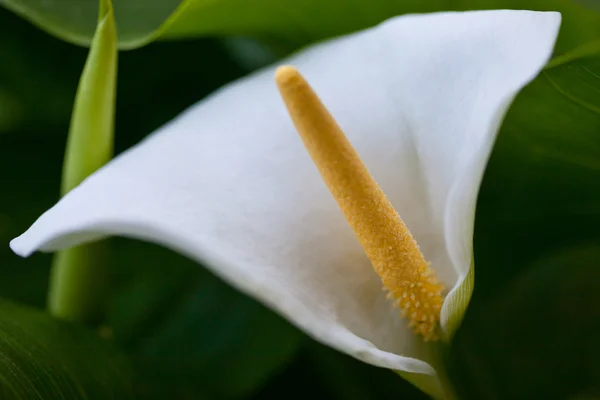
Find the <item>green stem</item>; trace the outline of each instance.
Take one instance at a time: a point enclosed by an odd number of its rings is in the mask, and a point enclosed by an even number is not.
[[[54,259],[51,273],[48,297],[48,306],[50,313],[58,318],[75,321],[79,321],[94,325],[102,321],[107,305],[109,293],[108,288],[109,274],[107,258],[107,242],[103,241],[73,248],[57,253]]]
[[[113,153],[113,142],[118,46],[116,29],[112,7],[110,0],[100,0],[99,21],[80,80],[75,100],[65,155],[61,191],[63,195],[67,193],[110,160]],[[108,264],[106,260],[106,243],[100,242],[61,251],[54,258],[51,274],[48,298],[48,307],[51,314],[59,318],[90,323],[101,322],[108,298]]]

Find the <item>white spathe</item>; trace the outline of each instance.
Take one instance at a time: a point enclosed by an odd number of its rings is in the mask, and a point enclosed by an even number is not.
[[[417,336],[413,335],[382,289],[382,285],[302,145],[275,87],[273,66],[231,84],[197,104],[90,177],[39,218],[27,232],[10,242],[14,252],[26,257],[36,250],[53,251],[109,235],[119,235],[157,242],[199,261],[231,284],[276,310],[317,340],[371,364],[416,373],[435,374]],[[311,47],[281,63],[295,65],[320,95],[406,223],[448,289],[455,288],[466,275],[471,263],[474,211],[478,188],[501,121],[514,95],[538,74],[551,55],[560,23],[560,14],[523,11],[485,11],[401,16],[371,29]],[[443,324],[451,311],[445,306]]]

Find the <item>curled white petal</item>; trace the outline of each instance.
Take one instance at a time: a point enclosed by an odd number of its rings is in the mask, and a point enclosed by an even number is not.
[[[411,333],[382,290],[380,282],[308,157],[289,119],[272,80],[273,68],[268,68],[223,89],[193,107],[85,181],[35,222],[32,228],[11,243],[13,250],[24,257],[38,249],[51,251],[109,235],[122,235],[161,243],[199,261],[234,286],[266,303],[318,340],[371,364],[415,373],[434,374],[418,338]],[[312,47],[285,61],[298,67],[328,106],[416,238],[424,254],[449,288],[455,287],[469,270],[475,199],[483,171],[503,115],[514,95],[540,71],[551,54],[560,21],[560,14],[519,11],[486,11],[482,12],[414,15],[395,18],[372,29]]]

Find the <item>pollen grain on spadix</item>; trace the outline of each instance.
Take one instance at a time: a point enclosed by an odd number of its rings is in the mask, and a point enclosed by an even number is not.
[[[413,330],[427,340],[437,340],[436,332],[443,300],[443,287],[422,254],[417,243],[400,217],[362,162],[358,154],[313,90],[296,69],[288,65],[277,69],[275,79],[282,97],[297,131],[326,184],[365,251],[388,293],[388,297],[401,309],[402,315],[408,319]]]

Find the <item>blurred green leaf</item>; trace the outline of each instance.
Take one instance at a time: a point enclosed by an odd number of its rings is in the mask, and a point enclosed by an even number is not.
[[[600,330],[600,238],[589,243],[560,249],[532,263],[526,272],[519,275],[508,289],[495,297],[486,304],[470,309],[465,323],[457,334],[449,359],[449,371],[455,382],[462,399],[563,399],[587,396],[596,397],[600,395],[600,343],[598,339]]]
[[[46,254],[24,259],[15,255],[8,246],[9,241],[17,235],[35,218],[57,199],[60,181],[61,158],[64,151],[64,142],[53,138],[58,132],[40,136],[28,135],[27,132],[19,131],[0,135],[0,185],[2,192],[10,195],[0,196],[0,269],[0,296],[6,298],[38,307],[45,306],[50,256]],[[37,144],[32,147],[32,142]]]
[[[428,396],[390,370],[372,366],[307,338],[302,343],[300,350],[294,360],[284,369],[274,376],[258,391],[248,398],[257,400],[262,399],[304,398],[316,397],[337,400],[386,399],[415,400],[427,400]]]
[[[9,130],[13,128],[19,124],[21,120],[23,112],[22,111],[22,107],[17,98],[9,92],[4,89],[0,88],[0,133]]]
[[[120,255],[118,269],[121,273],[121,288],[112,308],[109,325],[113,327],[115,339],[132,353],[142,371],[157,382],[170,382],[170,391],[180,395],[202,392],[218,398],[243,396],[258,389],[270,376],[288,363],[295,355],[303,335],[286,321],[261,305],[234,290],[196,263],[157,246],[139,242],[117,239],[115,248]]]
[[[430,398],[407,381],[402,380],[397,374],[388,369],[373,367],[330,348],[312,341],[306,341],[303,346],[302,356],[310,363],[306,368],[310,371],[304,373],[313,377],[302,377],[304,382],[308,380],[320,382],[326,387],[325,392],[320,395],[324,398],[341,399],[406,399],[417,400]]]
[[[0,34],[3,38],[0,42],[0,121],[0,134],[5,134],[11,131],[26,128],[41,134],[46,134],[68,119],[71,111],[76,86],[87,51],[59,41],[36,29],[32,29],[30,24],[8,11],[0,7]],[[66,130],[60,133],[63,137]]]
[[[114,5],[121,46],[125,48],[135,48],[146,44],[159,37],[178,38],[202,35],[247,35],[285,44],[288,49],[330,37],[348,33],[374,25],[394,15],[448,10],[497,9],[557,10],[562,12],[566,20],[565,31],[568,38],[563,40],[566,46],[559,44],[559,54],[587,41],[600,37],[599,16],[586,11],[580,6],[566,0],[408,0],[400,1],[378,0],[340,0],[324,2],[320,0],[293,0],[283,3],[278,0],[263,0],[250,2],[245,0],[115,0]],[[57,0],[49,2],[42,0],[0,0],[1,4],[60,38],[81,45],[88,45],[93,34],[97,12],[97,0]]]
[[[575,0],[578,2],[592,8],[595,8],[596,10],[600,10],[600,0]]]
[[[33,400],[58,399],[88,400],[127,399],[134,398],[133,371],[128,359],[119,353],[107,342],[94,333],[78,325],[54,320],[47,314],[37,310],[16,305],[3,300],[0,303],[0,379],[0,397],[7,400],[14,399],[29,399]]]
[[[598,237],[600,222],[600,114],[600,57],[565,64],[545,71],[518,96],[504,122],[485,175],[478,202],[475,232],[476,289],[474,296],[492,296],[501,291],[519,271],[531,264],[536,259],[560,246],[588,241]]]

